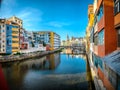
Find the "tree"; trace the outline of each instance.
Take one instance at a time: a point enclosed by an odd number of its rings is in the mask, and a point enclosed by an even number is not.
[[[45,48],[46,44],[43,40],[43,45]]]

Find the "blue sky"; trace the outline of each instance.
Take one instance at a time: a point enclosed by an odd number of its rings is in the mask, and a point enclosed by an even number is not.
[[[23,21],[23,25],[26,30],[31,31],[50,31],[48,30],[53,31],[57,33],[61,36],[61,40],[65,40],[67,35],[67,33],[70,37],[72,36],[79,37],[83,37],[85,36],[85,32],[88,20],[87,18],[88,6],[88,5],[93,3],[93,0],[3,0],[1,7],[0,13],[0,17],[4,18],[8,18],[14,15],[22,19]]]

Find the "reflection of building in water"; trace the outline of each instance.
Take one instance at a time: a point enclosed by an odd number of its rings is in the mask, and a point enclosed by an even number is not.
[[[22,70],[20,66],[19,67],[19,62],[14,62],[16,63],[6,63],[4,69],[3,67],[4,77],[5,75],[7,82],[8,80],[9,88],[11,90],[11,87],[15,87],[18,88],[17,86],[19,86],[21,84],[24,77],[27,71],[27,69],[26,71],[23,67]],[[12,82],[13,83],[15,83],[16,82],[15,86],[13,86]],[[6,68],[9,66],[10,64],[10,67],[8,68]],[[22,73],[22,74],[21,75],[21,73]],[[11,78],[10,79],[10,77],[11,77]],[[5,88],[5,90],[6,90],[6,89]],[[7,67],[6,67],[6,66],[7,66]]]
[[[88,61],[86,61],[86,69],[87,73],[86,77],[89,84],[89,88],[88,86],[89,90],[93,90],[92,89],[94,90],[95,88],[93,83],[93,79],[92,79],[90,67]]]
[[[65,51],[66,54],[71,54],[72,53],[72,49],[71,48],[67,48]]]
[[[27,61],[23,62],[19,64],[20,68],[23,69],[23,68],[26,69],[34,69],[41,70],[45,69],[43,70],[48,69],[54,69],[59,65],[60,61],[60,53],[55,53],[57,54],[53,54],[40,58],[41,59],[36,59],[32,60],[34,59]]]
[[[48,69],[54,69],[59,65],[60,61],[60,53],[56,53],[54,54],[49,55],[48,54],[47,59],[45,63],[45,68]]]
[[[46,57],[42,57],[38,59],[36,59],[32,60],[34,59],[27,61],[25,61],[19,64],[20,68],[23,69],[21,68],[27,69],[31,69],[29,68],[36,69],[40,69],[44,67],[44,62],[45,64]]]
[[[81,58],[85,60],[86,60],[86,55],[82,54],[77,55],[73,54],[68,54],[66,55],[68,59],[71,58]]]

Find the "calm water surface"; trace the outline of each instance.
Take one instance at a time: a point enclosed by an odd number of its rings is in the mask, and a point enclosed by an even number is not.
[[[86,57],[85,55],[69,55],[57,53],[40,58],[38,58],[27,60],[22,62],[18,62],[3,64],[1,65],[5,80],[6,80],[8,88],[11,90],[94,90],[94,88],[92,82],[89,66],[87,62]]]

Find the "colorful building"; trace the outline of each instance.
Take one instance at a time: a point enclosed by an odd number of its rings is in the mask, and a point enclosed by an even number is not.
[[[19,43],[19,25],[17,23],[13,22],[11,22],[12,28],[12,52],[14,53],[15,52],[19,52],[20,48]]]
[[[11,54],[12,52],[12,46],[11,48],[12,44],[12,26],[9,21],[6,21],[6,19],[0,19],[0,54]]]
[[[23,32],[22,34],[23,30],[23,21],[19,18],[15,16],[13,16],[8,19],[10,21],[18,24],[19,34],[18,39],[19,37],[19,43],[20,49],[23,43]]]
[[[107,90],[112,89],[110,90],[114,89],[112,85],[104,74],[104,66],[103,62],[101,58],[106,56],[107,55],[111,53],[115,50],[116,50],[117,46],[117,42],[116,31],[114,27],[114,7],[113,7],[114,5],[113,0],[98,0],[97,3],[97,8],[95,14],[95,20],[94,24],[97,25],[95,28],[97,27],[97,29],[95,29],[94,34],[94,44],[95,42],[93,49],[94,53],[93,51],[93,59],[94,63],[96,66],[98,70],[98,75],[102,81]]]
[[[59,48],[60,44],[60,36],[54,32],[50,31],[41,31],[37,32],[34,32],[34,38],[35,44],[43,44],[50,45],[51,46],[51,50],[58,48]]]
[[[88,48],[90,43],[90,47],[91,48],[87,50],[90,50],[89,57],[90,61],[94,67],[94,69],[99,78],[102,82],[104,87],[108,90],[119,90],[119,81],[117,80],[119,77],[119,73],[118,73],[115,71],[119,68],[117,64],[116,63],[116,67],[114,67],[114,63],[112,66],[112,61],[116,62],[115,61],[120,58],[119,55],[119,51],[120,50],[116,51],[118,47],[119,50],[119,45],[120,37],[119,39],[120,33],[119,35],[120,20],[119,16],[120,8],[118,3],[120,3],[120,0],[94,0],[93,8],[94,18],[94,22],[91,29],[90,28],[90,42],[87,39],[87,46]],[[87,32],[88,36],[89,36],[89,35]],[[87,28],[89,29],[88,26]],[[113,57],[115,58],[112,58]]]
[[[90,48],[90,32],[92,28],[94,20],[93,6],[94,5],[89,5],[88,8],[88,25],[86,29],[86,50],[89,54]]]
[[[0,35],[1,33],[0,37],[1,35],[0,44],[1,48],[0,46],[1,50],[0,53],[3,54],[10,54],[15,52],[19,52],[19,31],[18,24],[15,23],[7,20],[5,19],[0,19],[0,33],[1,31]]]

